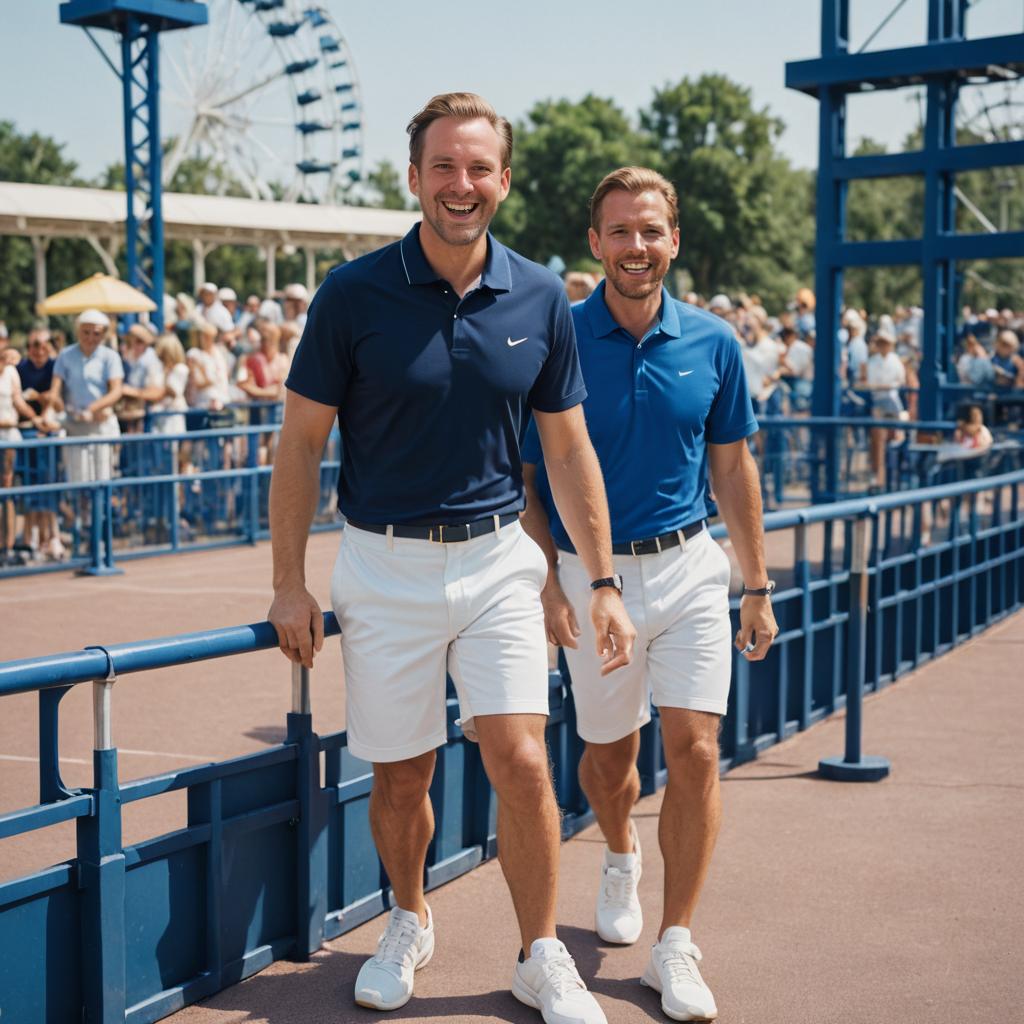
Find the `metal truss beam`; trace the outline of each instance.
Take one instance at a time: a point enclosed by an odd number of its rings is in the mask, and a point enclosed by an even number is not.
[[[966,0],[928,0],[927,44],[902,49],[849,54],[849,0],[822,0],[821,58],[786,65],[786,85],[816,96],[819,101],[819,161],[817,183],[816,293],[816,369],[812,408],[817,416],[835,416],[839,410],[841,383],[840,378],[839,316],[843,301],[843,272],[846,267],[920,265],[923,284],[922,356],[918,415],[925,419],[939,419],[943,381],[954,373],[952,360],[957,308],[957,262],[1024,257],[1024,231],[956,234],[956,175],[965,171],[1024,164],[1024,141],[957,146],[955,117],[959,91],[967,79],[1004,80],[1007,72],[1024,75],[1024,34],[965,40]],[[889,89],[925,83],[927,106],[923,148],[918,152],[850,157],[846,155],[846,97],[863,89]],[[924,221],[921,238],[858,242],[846,241],[845,228],[848,181],[898,175],[921,175],[925,183]],[[835,494],[838,468],[831,464],[826,471],[826,490]]]
[[[851,54],[841,51],[833,55],[812,60],[789,63],[786,68],[786,86],[816,96],[824,89],[839,89],[844,92],[859,92],[866,88],[891,89],[921,84],[934,77],[949,77],[959,80],[974,78],[1001,80],[1006,76],[992,69],[1007,69],[1018,75],[1024,74],[1024,33],[982,39],[943,41],[907,48]]]
[[[942,171],[961,173],[975,170],[1024,164],[1024,141],[1005,142],[955,147],[930,154],[923,150],[904,153],[864,155],[836,160],[832,166],[836,177],[843,180],[924,174],[931,165]]]

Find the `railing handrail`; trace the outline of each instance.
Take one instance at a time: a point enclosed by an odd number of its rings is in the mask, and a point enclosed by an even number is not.
[[[152,431],[147,433],[123,433],[115,435],[101,435],[97,434],[61,437],[49,436],[3,442],[3,449],[40,449],[78,445],[113,444],[136,444],[160,441],[190,441],[281,432],[281,423],[269,423],[265,425],[220,428],[212,428],[174,433]]]
[[[881,428],[905,430],[938,431],[955,431],[957,422],[942,420],[931,421],[913,420],[875,420],[867,410],[863,416],[785,416],[763,415],[757,417],[759,425],[805,427],[824,426],[849,427],[862,427],[873,424]]]
[[[83,650],[0,663],[0,697],[4,696],[78,684],[134,673],[270,649],[278,646],[277,634],[270,623],[263,622],[106,646],[92,646]],[[323,614],[325,636],[339,635],[341,629],[332,611]]]
[[[104,679],[111,673],[121,675],[277,647],[276,633],[268,621],[246,625],[75,651],[0,664],[0,696],[22,693]],[[832,521],[872,516],[886,510],[935,500],[960,497],[1005,486],[1024,485],[1024,470],[952,484],[767,513],[763,518],[766,532]],[[338,635],[340,628],[332,612],[324,614],[325,636]],[[725,536],[725,524],[718,523],[711,530],[713,537]]]

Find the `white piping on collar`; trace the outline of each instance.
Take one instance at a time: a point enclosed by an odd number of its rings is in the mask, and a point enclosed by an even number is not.
[[[411,285],[411,281],[404,255],[404,238],[400,240],[400,255],[405,275],[407,279],[407,283]]]

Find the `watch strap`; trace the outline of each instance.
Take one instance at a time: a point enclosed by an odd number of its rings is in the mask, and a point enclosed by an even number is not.
[[[615,574],[612,576],[598,579],[591,582],[590,586],[592,590],[596,590],[607,587],[616,589],[621,595],[623,588],[623,582],[620,574]]]

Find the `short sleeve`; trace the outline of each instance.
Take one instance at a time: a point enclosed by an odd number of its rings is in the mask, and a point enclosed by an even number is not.
[[[560,287],[552,311],[551,339],[547,358],[530,392],[529,401],[532,408],[549,413],[560,412],[580,404],[587,397],[579,361],[574,327],[568,299]]]
[[[54,362],[53,371],[53,376],[63,381],[66,379],[66,365],[67,361],[65,357],[65,353],[68,349],[64,349],[58,354]]]
[[[521,446],[521,459],[523,463],[538,464],[542,462],[543,456],[536,420],[531,416]]]
[[[708,442],[716,444],[730,444],[756,433],[758,426],[753,410],[743,369],[739,342],[730,337],[722,340],[718,391],[711,406],[706,425],[706,435]]]
[[[335,270],[329,275],[315,295],[308,311],[308,317],[285,384],[289,390],[324,405],[340,408],[350,380],[352,370],[351,351],[352,334],[350,313],[344,293],[344,283]]]
[[[107,383],[123,380],[125,375],[123,365],[120,356],[113,349],[107,348],[106,350],[109,354],[104,357],[106,368]]]

